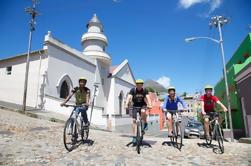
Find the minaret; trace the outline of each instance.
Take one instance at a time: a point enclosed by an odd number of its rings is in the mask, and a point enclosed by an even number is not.
[[[95,105],[104,108],[106,113],[106,108],[108,96],[109,95],[110,83],[110,79],[108,78],[109,74],[109,70],[111,63],[111,58],[106,51],[105,51],[108,44],[107,38],[106,37],[103,32],[103,26],[97,17],[95,13],[92,18],[87,25],[88,32],[84,33],[81,39],[81,43],[83,47],[83,52],[84,56],[88,56],[94,59],[96,64],[96,69],[95,73],[94,82],[99,83],[99,94],[96,99],[95,104]]]
[[[82,35],[81,42],[82,45],[84,50],[83,49],[83,54],[89,56],[106,64],[110,64],[111,63],[111,59],[109,55],[105,51],[108,44],[107,38],[106,37],[103,32],[103,26],[97,17],[95,13],[92,18],[87,25],[87,27],[88,31]]]

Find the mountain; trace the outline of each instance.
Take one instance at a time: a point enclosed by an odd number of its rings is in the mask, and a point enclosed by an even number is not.
[[[152,88],[154,91],[159,92],[167,92],[167,90],[164,86],[153,80],[146,80],[144,84],[144,87],[147,88]]]

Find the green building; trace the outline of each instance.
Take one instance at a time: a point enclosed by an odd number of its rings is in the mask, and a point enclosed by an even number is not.
[[[232,118],[234,133],[235,137],[239,137],[244,135],[245,134],[243,118],[242,109],[240,100],[238,96],[237,85],[235,80],[236,76],[243,68],[251,63],[251,33],[249,33],[245,39],[243,41],[232,57],[228,62],[226,65],[228,81],[230,96]],[[221,78],[221,80],[216,84],[215,89],[215,95],[222,101],[225,106],[227,106],[226,94],[225,87],[225,83],[223,78]]]

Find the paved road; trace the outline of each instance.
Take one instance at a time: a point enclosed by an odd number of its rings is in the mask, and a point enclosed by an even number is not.
[[[203,140],[193,139],[188,139],[184,140],[184,146],[180,152],[172,146],[163,146],[162,142],[166,140],[163,138],[146,136],[146,141],[152,144],[152,148],[144,148],[141,155],[136,154],[135,148],[125,146],[131,139],[128,135],[124,135],[119,133],[114,133],[94,130],[90,130],[91,138],[94,142],[93,146],[82,145],[73,151],[69,153],[64,148],[62,139],[63,125],[59,123],[55,123],[44,120],[32,118],[26,116],[18,113],[4,110],[0,110],[0,165],[84,165],[156,165],[235,165],[251,165],[251,144],[229,143],[225,143],[225,154],[217,154],[213,152],[213,148],[203,146]]]

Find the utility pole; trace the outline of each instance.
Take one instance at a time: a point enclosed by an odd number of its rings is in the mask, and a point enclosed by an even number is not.
[[[31,17],[31,21],[29,22],[30,30],[29,36],[28,49],[26,64],[25,79],[24,86],[23,101],[23,105],[22,110],[24,114],[26,110],[27,89],[28,85],[29,64],[30,60],[31,45],[32,41],[32,33],[35,29],[35,27],[36,21],[35,23],[35,18],[38,14],[38,12],[36,10],[36,6],[37,2],[36,0],[32,0],[32,7],[25,8],[25,12],[27,12]]]
[[[216,16],[212,17],[210,22],[209,25],[212,26],[216,26],[214,27],[218,28],[220,38],[219,42],[220,42],[221,51],[223,67],[223,70],[225,82],[226,92],[227,102],[227,106],[229,118],[230,128],[231,135],[231,139],[232,143],[234,141],[233,132],[232,120],[231,109],[230,97],[229,92],[227,74],[225,60],[224,50],[223,45],[223,41],[221,28],[223,25],[228,23],[229,21],[228,19],[222,16]]]

